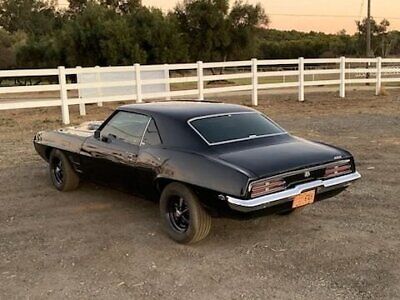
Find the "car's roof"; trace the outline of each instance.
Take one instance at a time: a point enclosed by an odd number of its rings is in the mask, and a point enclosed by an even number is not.
[[[184,121],[197,117],[219,114],[243,112],[250,112],[254,111],[253,109],[240,105],[220,103],[212,102],[188,100],[184,101],[181,100],[177,101],[168,101],[125,105],[118,108],[120,110],[136,112],[156,116],[154,115],[170,117],[175,119],[186,120]]]

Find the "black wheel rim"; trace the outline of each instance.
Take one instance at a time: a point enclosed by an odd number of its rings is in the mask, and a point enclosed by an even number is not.
[[[54,161],[53,168],[53,172],[54,178],[57,184],[62,184],[63,182],[63,167],[62,162],[61,160],[56,158]]]
[[[190,221],[190,216],[189,209],[186,202],[182,197],[177,196],[175,197],[171,197],[169,201],[168,202],[168,212],[167,212],[169,220],[174,230],[180,233],[183,233],[187,231],[189,227]]]

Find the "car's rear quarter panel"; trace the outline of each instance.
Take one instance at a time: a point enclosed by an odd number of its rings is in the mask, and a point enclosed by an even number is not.
[[[159,149],[158,153],[153,151],[153,157],[157,157],[161,158],[160,164],[155,181],[165,179],[177,181],[203,188],[223,194],[241,197],[245,196],[249,177],[242,172],[230,166],[224,164],[204,155],[182,151],[166,149]]]

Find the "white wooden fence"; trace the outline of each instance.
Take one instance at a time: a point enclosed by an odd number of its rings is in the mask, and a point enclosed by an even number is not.
[[[54,83],[18,86],[12,85],[0,87],[0,110],[10,109],[61,106],[63,124],[69,124],[69,105],[79,105],[80,114],[86,114],[86,104],[116,101],[132,101],[141,102],[148,99],[169,99],[176,97],[195,96],[199,101],[203,100],[205,95],[230,92],[246,91],[251,93],[252,105],[258,106],[258,91],[267,89],[284,88],[298,88],[298,101],[304,101],[305,87],[334,85],[339,86],[340,97],[345,97],[346,85],[353,84],[368,84],[376,86],[376,94],[380,93],[382,84],[388,82],[400,82],[399,59],[365,58],[347,58],[343,57],[328,59],[306,59],[302,58],[285,60],[257,60],[204,63],[200,61],[196,63],[153,65],[142,65],[136,64],[132,66],[112,67],[66,68],[61,66],[56,69],[4,70],[0,70],[0,80],[7,80],[18,78],[55,78]],[[126,71],[135,72],[135,80],[130,81],[110,82],[77,83],[76,79],[79,74],[101,72],[122,72]],[[86,88],[119,87],[135,85],[136,95],[120,95],[83,98],[74,95],[73,91]],[[164,71],[167,76],[163,79],[150,79],[144,80],[140,78],[141,71]],[[142,86],[154,84],[166,84],[166,92],[142,93]],[[207,87],[206,82],[236,79],[236,85]],[[53,93],[53,97],[44,99],[33,99],[31,94],[40,92]],[[217,75],[212,74],[209,70],[218,68],[226,70]],[[285,78],[280,82],[268,80],[277,77]],[[11,97],[24,92],[25,97]]]

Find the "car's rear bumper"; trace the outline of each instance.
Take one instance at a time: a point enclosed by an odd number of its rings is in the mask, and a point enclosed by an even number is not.
[[[315,189],[318,194],[329,192],[333,190],[343,188],[347,186],[352,182],[362,177],[358,172],[355,172],[350,174],[326,180],[317,180],[303,184],[298,185],[290,189],[280,192],[251,199],[240,199],[228,196],[227,199],[230,208],[242,212],[249,212],[259,210],[293,201],[294,197],[304,192]]]

